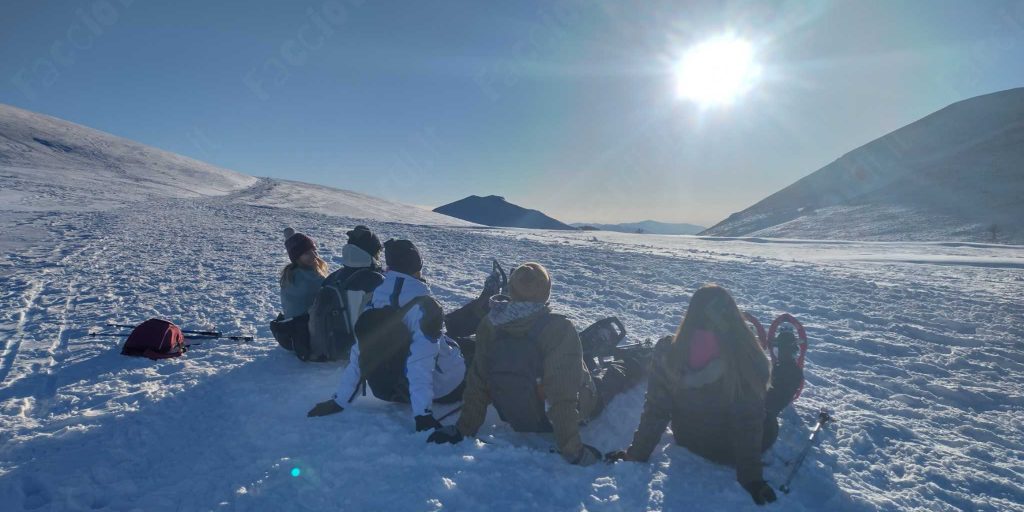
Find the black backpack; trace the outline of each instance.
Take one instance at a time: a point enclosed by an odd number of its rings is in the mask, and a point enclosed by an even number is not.
[[[547,313],[538,318],[530,328],[525,337],[519,337],[498,331],[494,343],[487,355],[487,379],[492,403],[502,420],[510,424],[516,432],[552,432],[553,428],[546,414],[545,403],[539,385],[543,377],[543,359],[539,339],[543,331],[552,320],[557,318],[564,319],[561,315]]]
[[[383,276],[370,268],[361,268],[357,269],[343,268],[331,274],[325,280],[308,312],[308,343],[295,345],[296,356],[305,361],[331,361],[347,359],[351,348],[355,341],[354,325],[358,319],[350,317],[349,291],[356,290],[369,293],[383,281]]]
[[[384,401],[406,403],[410,401],[408,380],[404,372],[412,340],[412,334],[404,322],[405,315],[418,304],[425,310],[420,329],[429,337],[440,337],[443,324],[443,315],[441,307],[433,297],[427,296],[418,297],[403,306],[399,306],[399,299],[405,278],[399,278],[390,298],[390,304],[386,307],[367,310],[361,314],[355,325],[355,334],[360,350],[359,362],[353,361],[349,364],[358,364],[364,382],[368,384],[374,396]]]

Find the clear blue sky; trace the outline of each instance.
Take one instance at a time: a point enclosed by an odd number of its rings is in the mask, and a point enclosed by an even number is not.
[[[334,1],[244,2],[105,0],[70,2],[4,0],[0,18],[0,101],[65,119],[253,175],[280,177],[331,185],[431,207],[472,194],[498,194],[566,221],[626,221],[646,219],[712,224],[841,156],[845,152],[959,99],[1024,85],[1024,1],[704,2],[446,2]],[[671,65],[686,47],[727,30],[753,41],[763,79],[751,92],[729,107],[704,109],[675,97]]]

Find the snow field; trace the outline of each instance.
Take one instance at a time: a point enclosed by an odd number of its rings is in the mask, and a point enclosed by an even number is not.
[[[274,207],[241,205],[225,198],[169,199],[110,211],[5,213],[4,255],[0,260],[0,500],[8,510],[680,510],[755,510],[730,469],[713,465],[672,444],[667,433],[650,463],[580,468],[566,465],[542,436],[518,435],[499,425],[484,428],[489,444],[470,440],[454,447],[426,445],[426,433],[415,434],[406,408],[365,397],[339,415],[309,420],[304,412],[332,393],[342,368],[337,364],[305,364],[275,346],[266,324],[277,312],[277,274],[286,261],[280,231],[288,224],[315,237],[332,267],[337,267],[344,234],[358,220]],[[802,319],[811,338],[806,389],[795,407],[784,412],[781,440],[766,457],[768,480],[779,484],[819,408],[828,407],[839,421],[810,456],[788,495],[771,508],[791,510],[1024,510],[1024,304],[1024,255],[1020,249],[913,244],[823,244],[419,226],[360,219],[386,237],[408,237],[421,246],[429,282],[447,310],[475,296],[495,256],[508,267],[527,260],[543,262],[554,275],[553,304],[580,328],[608,314],[621,317],[633,339],[657,338],[676,329],[691,294],[701,283],[716,282],[731,290],[741,305],[766,322],[784,310]],[[259,335],[257,343],[205,342],[180,358],[155,362],[119,356],[120,339],[82,337],[109,321],[135,323],[151,316],[169,317],[188,327]],[[602,416],[583,429],[583,440],[605,451],[626,446],[640,417],[642,386],[616,399]],[[896,250],[905,257],[895,261],[880,257]],[[910,263],[940,257],[944,265]],[[976,265],[994,257],[1001,265]]]

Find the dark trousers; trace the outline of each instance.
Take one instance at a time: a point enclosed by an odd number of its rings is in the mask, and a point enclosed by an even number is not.
[[[776,442],[779,432],[778,417],[782,410],[792,402],[797,391],[803,383],[804,378],[802,368],[798,367],[793,360],[783,360],[774,366],[772,374],[772,385],[766,394],[765,405],[765,420],[763,428],[763,437],[762,450],[766,451]]]
[[[468,338],[475,335],[477,329],[480,323],[489,311],[489,297],[480,297],[475,299],[458,309],[445,315],[445,326],[447,334],[452,338],[459,339]]]
[[[597,403],[589,415],[591,419],[597,417],[614,397],[624,392],[639,383],[645,373],[643,364],[628,357],[600,363],[600,365],[588,365],[589,370],[597,392]],[[595,366],[592,370],[589,366]]]

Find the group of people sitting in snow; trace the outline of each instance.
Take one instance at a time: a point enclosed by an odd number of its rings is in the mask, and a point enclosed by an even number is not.
[[[315,405],[307,414],[314,417],[340,413],[367,388],[381,400],[411,404],[416,431],[430,430],[429,443],[458,443],[480,432],[490,404],[516,432],[552,432],[560,454],[568,463],[585,466],[600,462],[647,462],[669,424],[676,443],[713,462],[735,466],[737,480],[758,505],[775,501],[776,496],[763,477],[761,456],[778,438],[778,415],[793,399],[803,380],[802,370],[792,358],[781,358],[773,367],[730,294],[718,285],[704,285],[693,294],[684,318],[675,335],[664,336],[653,346],[638,343],[631,347],[586,347],[572,322],[551,307],[551,276],[543,265],[532,262],[519,265],[506,278],[497,263],[477,299],[446,315],[423,278],[420,250],[409,240],[381,241],[368,227],[355,226],[342,250],[343,268],[330,274],[312,238],[287,228],[285,244],[291,263],[282,271],[280,283],[283,312],[271,327],[282,347],[310,354],[309,339],[318,337],[318,302],[332,300],[344,320],[332,337],[351,343],[341,380],[333,397]],[[604,454],[582,440],[579,427],[600,414],[613,397],[639,383],[645,376],[649,376],[643,412],[629,448]],[[435,416],[432,405],[463,403],[456,424],[444,426]]]

